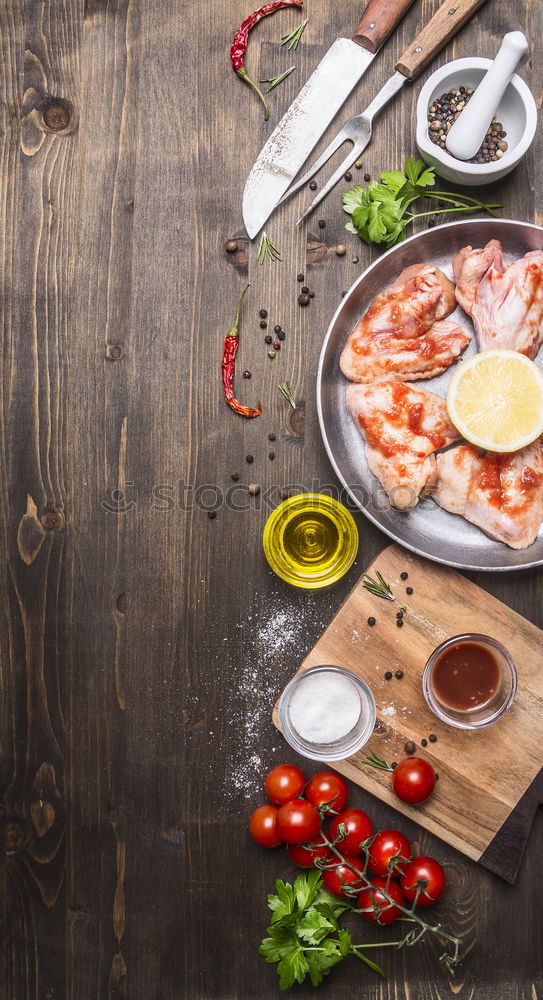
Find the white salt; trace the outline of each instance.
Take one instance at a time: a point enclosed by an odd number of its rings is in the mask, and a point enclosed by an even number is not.
[[[357,687],[348,678],[336,673],[311,674],[301,680],[292,694],[289,706],[290,724],[303,740],[316,744],[327,744],[334,743],[347,735],[357,723],[361,714],[361,702]]]

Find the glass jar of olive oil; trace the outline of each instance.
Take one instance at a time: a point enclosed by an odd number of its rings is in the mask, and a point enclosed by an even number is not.
[[[340,579],[351,566],[357,554],[359,542],[358,529],[350,512],[340,503],[324,494],[309,493],[292,496],[280,504],[269,517],[264,528],[263,541],[264,552],[271,568],[283,579],[293,585],[304,588],[318,588],[330,585]]]

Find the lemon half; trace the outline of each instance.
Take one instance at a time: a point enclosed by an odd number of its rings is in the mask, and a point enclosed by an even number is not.
[[[531,360],[518,352],[507,350],[490,350],[478,354],[458,366],[450,383],[447,396],[447,409],[452,422],[466,440],[483,449],[498,452],[515,452],[528,445],[543,433],[543,373]]]

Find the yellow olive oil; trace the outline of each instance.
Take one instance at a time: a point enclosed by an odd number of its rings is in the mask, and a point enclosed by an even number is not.
[[[272,569],[287,582],[303,588],[317,588],[329,585],[339,579],[350,567],[357,553],[359,541],[357,526],[351,514],[337,501],[323,494],[300,494],[286,500],[277,507],[269,517],[264,530],[263,543],[265,554]]]

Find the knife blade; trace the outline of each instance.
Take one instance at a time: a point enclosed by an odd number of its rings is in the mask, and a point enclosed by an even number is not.
[[[379,50],[414,0],[370,0],[352,38],[340,38],[335,41],[270,136],[250,172],[244,190],[242,208],[244,223],[249,237],[253,239],[261,229],[316,144],[355,86],[367,70]]]

